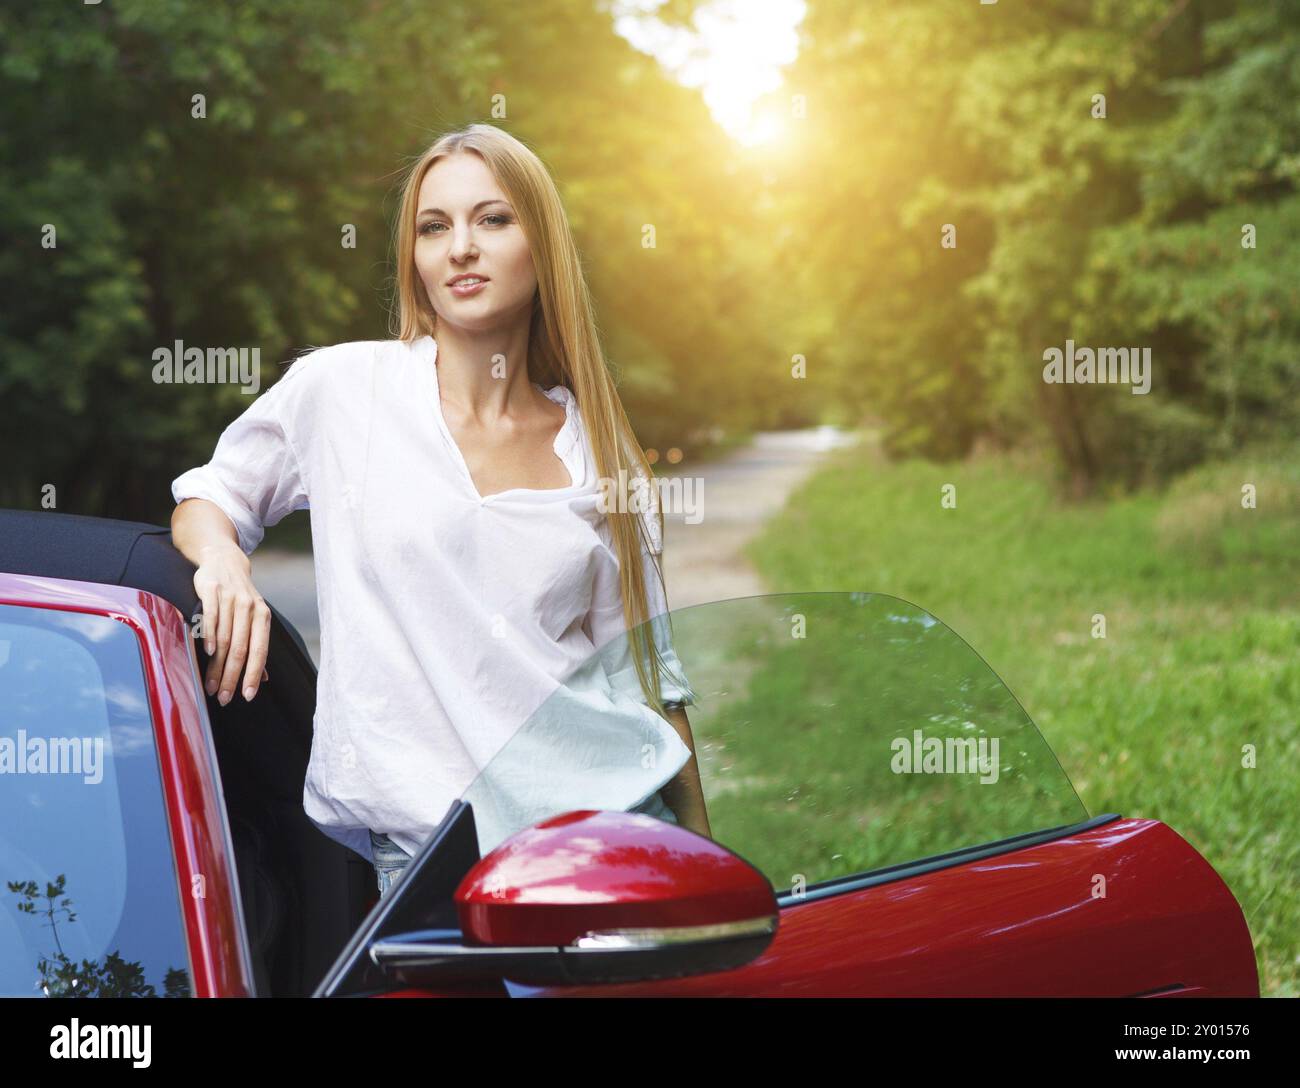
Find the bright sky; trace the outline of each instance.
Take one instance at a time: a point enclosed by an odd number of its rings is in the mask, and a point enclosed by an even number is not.
[[[798,44],[797,27],[806,13],[805,0],[709,0],[698,10],[694,30],[665,26],[654,15],[664,0],[614,0],[615,30],[637,48],[653,56],[686,87],[700,87],[704,101],[720,125],[742,144],[755,145],[779,137],[784,123],[782,114],[756,115],[752,108],[757,98],[781,86],[780,67],[795,61]]]

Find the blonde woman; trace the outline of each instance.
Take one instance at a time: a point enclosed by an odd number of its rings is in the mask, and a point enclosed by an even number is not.
[[[294,509],[310,508],[321,632],[321,656],[312,750],[304,791],[305,811],[321,830],[373,862],[382,894],[466,788],[576,668],[622,637],[638,714],[607,684],[595,717],[576,715],[568,735],[552,730],[533,777],[502,788],[529,795],[532,817],[579,807],[632,808],[710,835],[686,706],[693,700],[668,638],[658,636],[667,609],[660,568],[663,512],[612,504],[600,481],[647,480],[651,474],[603,358],[579,258],[556,187],[540,160],[520,141],[494,126],[477,124],[441,137],[418,158],[405,178],[396,231],[395,339],[334,345],[304,354],[221,435],[211,461],[174,480],[173,541],[198,568],[194,580],[206,617],[207,689],[222,702],[254,698],[264,677],[271,617],[251,578],[250,558],[264,531]]]

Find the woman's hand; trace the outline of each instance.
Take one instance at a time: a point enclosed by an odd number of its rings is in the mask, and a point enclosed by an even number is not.
[[[268,654],[271,619],[270,609],[253,584],[250,559],[232,540],[202,546],[194,583],[202,605],[201,628],[209,660],[204,687],[209,695],[217,694],[221,706],[229,703],[243,675],[243,696],[250,701],[255,696],[262,680],[269,679],[264,668]]]

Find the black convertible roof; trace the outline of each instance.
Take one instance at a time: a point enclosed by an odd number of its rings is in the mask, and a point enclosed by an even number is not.
[[[170,529],[154,524],[63,513],[0,509],[0,573],[50,577],[129,587],[153,593],[175,605],[187,622],[200,611],[200,602],[192,581],[196,567],[172,545]],[[311,659],[301,635],[287,619],[268,601],[274,618],[310,665]]]
[[[170,529],[152,524],[62,513],[0,509],[0,572],[69,579],[124,586],[152,592],[173,603],[187,620],[198,610],[198,597],[193,585],[194,566],[172,545]]]

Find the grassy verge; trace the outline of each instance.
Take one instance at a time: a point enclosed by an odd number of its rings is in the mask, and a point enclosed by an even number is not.
[[[845,452],[801,489],[748,550],[772,592],[833,589],[875,591],[899,596],[932,612],[966,639],[1009,685],[1053,747],[1090,811],[1159,818],[1185,837],[1216,867],[1243,907],[1256,947],[1263,994],[1300,996],[1300,837],[1300,460],[1295,449],[1266,451],[1195,471],[1167,490],[1074,507],[1056,501],[1040,467],[1027,458],[1002,456],[958,464],[884,463],[867,448]],[[1256,485],[1258,509],[1242,509],[1241,487]],[[956,485],[956,509],[941,507],[942,487]],[[1095,616],[1105,617],[1105,638],[1094,637]]]

